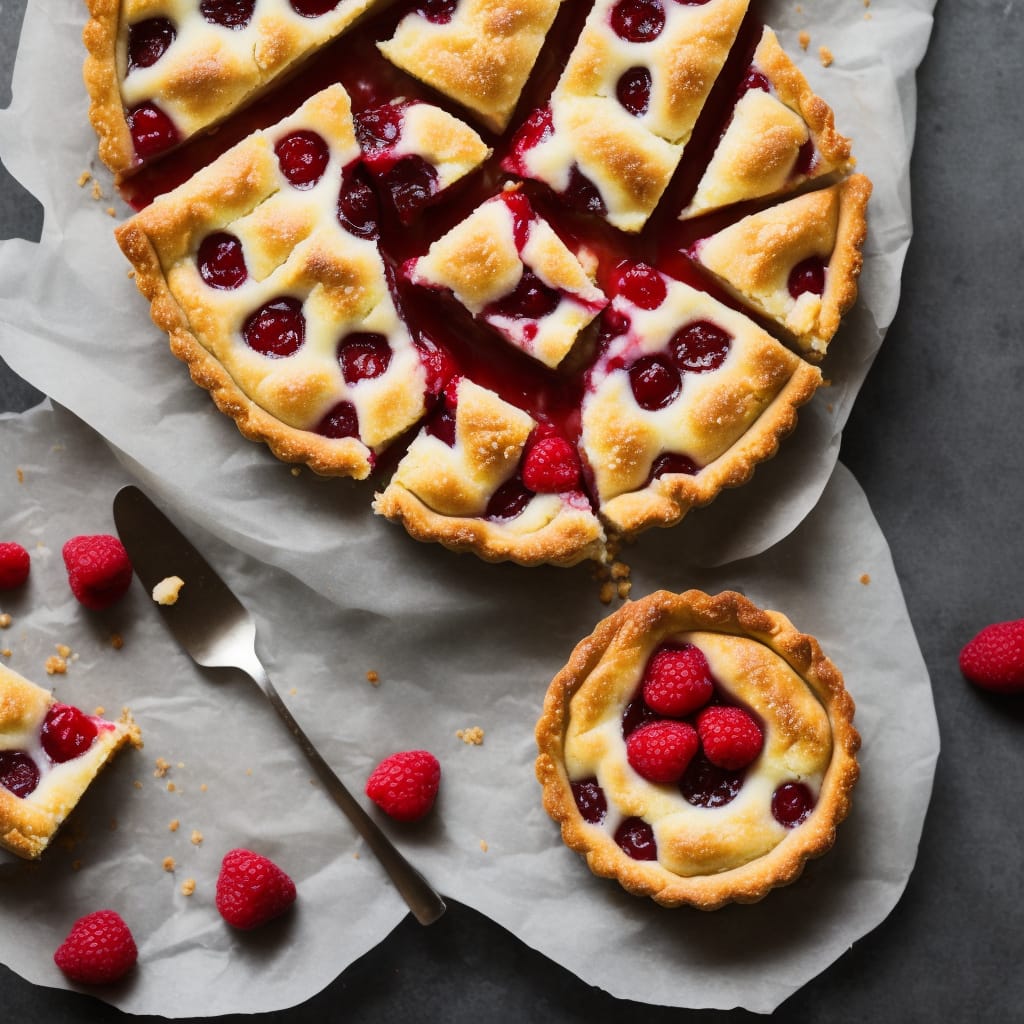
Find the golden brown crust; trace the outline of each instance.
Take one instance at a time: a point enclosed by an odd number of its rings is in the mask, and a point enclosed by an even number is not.
[[[119,78],[115,53],[120,19],[120,0],[86,0],[90,17],[83,30],[83,42],[88,53],[83,67],[83,78],[90,101],[89,119],[98,137],[98,151],[101,159],[120,179],[133,168],[136,158],[127,124],[119,87]]]
[[[834,844],[837,827],[849,813],[851,793],[859,772],[856,755],[861,740],[853,724],[854,705],[843,684],[842,675],[813,638],[798,632],[783,614],[759,609],[740,594],[726,592],[713,597],[695,590],[680,594],[659,591],[641,600],[628,603],[597,625],[593,633],[577,645],[569,660],[550,685],[536,729],[538,752],[536,775],[543,788],[544,808],[560,826],[564,843],[585,856],[593,873],[618,880],[629,892],[650,897],[665,907],[688,905],[710,911],[730,902],[755,903],[773,888],[790,883],[799,876],[807,860],[824,854]],[[652,650],[667,638],[694,632],[720,635],[726,648],[731,636],[761,645],[796,674],[826,713],[832,746],[813,811],[803,824],[783,832],[770,849],[741,865],[706,874],[681,875],[655,862],[638,862],[621,851],[608,831],[584,821],[575,804],[566,767],[566,741],[573,698],[588,684],[600,704],[600,689],[593,680],[609,681],[606,690],[633,692],[640,675],[615,678],[622,671],[637,672],[636,665],[644,663]],[[708,832],[708,841],[730,844],[728,839]],[[730,805],[707,813],[708,821],[723,811]]]

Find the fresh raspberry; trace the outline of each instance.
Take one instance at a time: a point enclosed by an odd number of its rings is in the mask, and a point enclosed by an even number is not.
[[[61,703],[54,703],[48,710],[40,730],[40,739],[44,750],[53,763],[63,763],[79,756],[89,749],[98,734],[98,728],[95,720],[77,708]]]
[[[959,664],[962,672],[969,681],[982,688],[998,693],[1024,693],[1024,618],[986,626],[962,650],[959,657]]]
[[[27,579],[30,569],[30,557],[28,551],[18,543],[12,542],[0,543],[0,590],[7,590],[14,589],[23,585]]]
[[[715,705],[704,709],[697,717],[697,729],[706,758],[715,766],[730,771],[734,771],[747,767],[759,754],[763,745],[763,734],[757,722],[745,711],[739,707]]]
[[[251,930],[283,914],[296,899],[296,887],[291,878],[269,859],[246,849],[236,848],[224,855],[216,886],[215,902],[218,910],[227,923],[240,930]]]
[[[63,556],[67,570],[70,586],[76,598],[89,609],[100,610],[107,608],[121,598],[130,586],[133,571],[126,550],[117,538],[109,535],[77,536],[69,540],[63,547]]]
[[[523,483],[534,493],[560,493],[578,489],[580,477],[580,463],[576,451],[566,439],[554,435],[542,438],[532,445],[525,456],[522,469]]]
[[[642,726],[631,733],[626,742],[627,756],[630,765],[644,778],[655,783],[674,783],[682,776],[696,752],[698,747],[698,736],[693,727],[686,723],[667,720],[658,720]]]
[[[414,750],[394,754],[384,759],[371,774],[366,784],[366,794],[391,817],[400,821],[413,821],[424,817],[430,810],[435,800],[440,780],[440,764],[432,754],[424,750]]]
[[[712,696],[714,685],[709,666],[705,656],[701,650],[691,643],[681,647],[663,646],[657,649],[648,661],[643,675],[643,698],[648,706],[661,714],[673,717],[685,717],[706,704]]]
[[[54,954],[54,962],[71,981],[87,984],[105,984],[117,981],[133,967],[137,960],[137,948],[130,929],[118,913],[112,910],[99,910],[76,921],[68,936]]]

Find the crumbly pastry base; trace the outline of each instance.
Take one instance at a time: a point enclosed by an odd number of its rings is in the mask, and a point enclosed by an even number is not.
[[[854,703],[844,687],[842,676],[813,637],[800,633],[782,613],[759,609],[739,593],[725,592],[713,597],[693,589],[679,595],[662,590],[624,606],[598,624],[593,633],[578,644],[566,665],[551,682],[535,732],[539,750],[535,774],[543,787],[543,807],[560,826],[563,840],[570,848],[583,855],[594,874],[615,879],[632,894],[649,897],[667,908],[685,905],[712,911],[730,902],[751,903],[761,900],[774,888],[791,883],[799,876],[808,860],[825,854],[834,844],[837,827],[847,816],[859,770],[856,756],[861,740],[853,725]],[[565,764],[565,744],[572,699],[599,667],[640,648],[652,649],[664,638],[694,630],[754,639],[784,660],[804,682],[824,708],[831,729],[832,752],[812,814],[767,853],[743,865],[713,874],[685,877],[669,871],[659,863],[634,860],[622,851],[608,831],[585,822],[576,806]]]

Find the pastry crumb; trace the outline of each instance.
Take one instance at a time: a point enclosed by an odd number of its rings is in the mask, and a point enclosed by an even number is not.
[[[114,207],[110,206],[105,209],[106,214],[112,218],[116,218],[117,213]]]
[[[208,788],[206,783],[202,783],[199,788],[201,792],[206,792]]]
[[[489,846],[486,840],[480,838],[479,845],[481,851],[485,853],[489,851]]]
[[[77,180],[78,187],[83,188],[92,178],[91,172],[87,170],[83,170]]]
[[[803,29],[798,35],[798,42],[802,50],[806,52],[809,46],[811,39],[810,33]]]
[[[373,670],[368,670],[366,673],[366,678],[368,682],[375,686],[379,685],[380,680],[377,672]]]
[[[617,589],[616,585],[609,580],[602,583],[599,592],[599,599],[602,604],[610,604],[615,594]]]
[[[353,859],[358,860],[360,859],[360,855],[359,851],[355,851],[353,854]]]
[[[94,710],[94,715],[97,717],[103,717],[106,712],[105,706],[97,706]]]
[[[109,641],[112,648],[116,650],[122,649],[124,645],[124,641],[122,635],[118,633],[112,633]]]
[[[45,670],[48,675],[62,675],[67,673],[67,663],[66,659],[58,655],[52,655],[45,661]]]
[[[0,649],[0,655],[6,658],[10,658],[12,655],[12,650],[9,648]]]
[[[868,585],[871,581],[871,576],[867,573],[863,573],[859,578],[859,582],[864,585]]]
[[[155,761],[155,769],[153,773],[154,777],[161,778],[165,777],[171,769],[170,763],[160,756]]]
[[[631,592],[632,584],[630,580],[620,580],[617,585],[617,594],[619,598],[625,600]]]
[[[253,774],[253,770],[251,768],[247,768],[245,771],[246,776],[250,776],[250,778]]]
[[[4,629],[9,628],[13,620],[10,613],[0,613],[0,629]]]
[[[176,860],[171,856],[166,856],[162,863],[162,867],[165,872],[173,872],[176,867]]]
[[[196,880],[193,878],[189,878],[184,880],[181,886],[181,894],[187,897],[194,894],[196,887]]]
[[[165,606],[174,605],[177,601],[181,590],[184,585],[184,581],[180,576],[168,576],[155,585],[152,591],[152,597],[155,602]]]
[[[289,691],[289,696],[296,696],[298,692],[297,688],[295,687],[291,687]]]
[[[133,780],[133,787],[140,791],[143,787],[143,783],[139,780]]]
[[[293,477],[297,477],[301,475],[301,467],[294,466],[290,468],[290,473]]]
[[[185,767],[185,763],[180,761],[178,761],[176,767],[179,769],[184,769]]]
[[[57,644],[56,648],[58,655],[65,659],[71,658],[72,650],[69,646],[63,644]]]
[[[821,46],[819,49],[819,59],[822,66],[826,68],[830,67],[833,64],[834,58],[832,51],[826,46]]]
[[[173,833],[179,829],[180,825],[180,820],[176,818],[170,821],[168,826],[168,830]]]
[[[23,484],[25,479],[24,471],[20,466],[16,470],[16,477],[19,484]]]
[[[478,726],[471,727],[457,730],[455,735],[467,745],[482,745],[484,740],[484,730]]]
[[[172,781],[168,781],[166,786],[167,792],[175,792],[177,788],[175,783]]]
[[[629,578],[631,574],[631,570],[629,565],[621,561],[614,561],[610,568],[610,578],[616,581]]]
[[[199,830],[195,829],[191,832],[190,841],[192,844],[197,846],[202,844],[204,837],[202,833]]]
[[[104,195],[101,184],[98,180],[94,179],[92,185],[91,194],[93,199],[98,201],[104,197]]]

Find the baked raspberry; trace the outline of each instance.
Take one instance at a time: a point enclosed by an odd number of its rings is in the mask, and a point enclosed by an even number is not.
[[[319,134],[311,131],[295,131],[278,141],[274,148],[282,174],[293,187],[302,190],[312,188],[322,177],[330,158],[330,153],[326,142]]]
[[[620,76],[616,86],[616,96],[621,105],[634,116],[642,116],[648,109],[652,84],[652,77],[650,71],[646,67],[638,66],[629,69]]]
[[[138,68],[150,67],[162,57],[176,37],[176,29],[171,21],[163,17],[146,19],[129,25],[127,47],[128,71]]]
[[[176,145],[180,140],[180,133],[169,116],[155,104],[149,101],[145,101],[128,111],[126,120],[135,151],[140,159],[144,161],[149,160]]]
[[[607,800],[603,790],[598,783],[596,778],[590,778],[571,783],[571,789],[575,803],[584,820],[592,824],[598,824],[603,821],[607,813]]]
[[[619,37],[629,42],[642,43],[651,41],[658,37],[665,26],[665,12],[661,0],[620,0],[612,10],[610,18],[611,27]]]
[[[718,705],[705,708],[697,717],[697,730],[706,757],[714,766],[730,771],[737,771],[746,767],[753,762],[760,753],[763,745],[763,734],[761,728],[748,712],[739,707]]]
[[[30,556],[27,550],[21,545],[15,542],[0,543],[0,590],[9,590],[22,586],[27,580],[30,569]]]
[[[240,240],[235,236],[226,232],[216,232],[206,236],[200,245],[197,255],[197,264],[201,278],[208,286],[222,290],[231,290],[241,286],[248,277],[243,248]]]
[[[392,354],[387,338],[379,333],[367,332],[353,332],[345,337],[339,344],[338,357],[344,379],[351,385],[365,379],[374,379],[384,374],[390,365]]]
[[[663,408],[672,402],[679,393],[681,386],[681,378],[676,368],[658,356],[649,355],[642,357],[630,366],[628,373],[632,392],[637,404],[646,411],[654,411]]]
[[[615,291],[630,302],[644,310],[653,310],[662,304],[667,296],[667,289],[664,279],[654,268],[647,264],[625,261],[616,268]]]
[[[675,333],[668,346],[675,366],[682,372],[702,373],[716,370],[722,365],[729,353],[732,342],[732,334],[704,319],[687,325]]]
[[[383,760],[371,774],[366,784],[366,794],[389,816],[400,821],[413,821],[424,817],[433,806],[438,790],[441,770],[439,762],[432,754],[423,749],[396,753]]]
[[[367,239],[376,239],[379,234],[379,209],[376,195],[361,164],[355,162],[343,171],[337,206],[337,217],[342,227],[356,237]]]
[[[678,453],[663,453],[655,459],[649,476],[648,483],[663,476],[673,474],[694,476],[700,471],[700,467],[689,457]]]
[[[523,484],[535,493],[561,493],[578,488],[580,479],[580,463],[575,448],[565,439],[557,435],[541,438],[531,446],[525,456],[522,469]]]
[[[335,404],[322,419],[315,429],[316,434],[332,439],[340,439],[348,437],[359,437],[358,415],[354,405],[350,402],[344,400]]]
[[[627,855],[636,860],[652,861],[657,859],[657,848],[653,830],[650,824],[637,817],[632,817],[622,821],[615,834],[615,840],[617,844]]]
[[[254,929],[283,914],[296,900],[296,888],[292,879],[270,859],[246,849],[237,848],[230,851],[224,856],[216,885],[215,901],[218,910],[227,923],[240,930]]]
[[[300,299],[289,296],[282,296],[266,303],[246,320],[242,332],[246,344],[255,351],[271,358],[282,358],[295,354],[305,341],[305,320]]]
[[[802,294],[807,293],[822,295],[825,289],[827,267],[825,261],[818,257],[812,256],[796,265],[789,274],[787,285],[789,293],[793,299],[799,299]]]
[[[199,7],[202,15],[207,22],[234,30],[239,30],[245,28],[251,20],[254,10],[256,0],[201,0]]]
[[[962,672],[969,681],[982,688],[998,693],[1024,693],[1024,618],[985,626],[962,650],[959,657],[959,664]]]
[[[25,798],[37,788],[40,780],[40,773],[37,765],[30,755],[23,751],[11,750],[2,750],[0,754],[0,786],[2,786],[19,798]]]
[[[62,551],[71,590],[80,603],[92,610],[104,610],[124,596],[130,586],[133,570],[127,552],[118,538],[110,535],[88,535],[71,538],[64,546]]]
[[[712,764],[703,753],[699,753],[692,761],[681,781],[679,787],[681,793],[687,801],[693,805],[712,808],[724,806],[733,800],[741,789],[744,779],[744,773],[724,770]]]
[[[491,497],[485,511],[485,518],[492,520],[509,520],[521,514],[533,496],[533,492],[527,488],[519,477],[513,477],[500,486]]]
[[[41,743],[45,752],[53,763],[63,763],[79,756],[89,749],[98,734],[98,728],[95,720],[77,708],[61,703],[53,703],[47,712],[40,730]]]
[[[433,24],[443,25],[449,23],[453,17],[458,5],[458,0],[420,0],[416,8],[417,12]]]
[[[119,981],[137,962],[137,947],[129,927],[117,912],[108,909],[94,912],[76,921],[67,937],[54,954],[54,961],[58,967],[70,980],[85,984],[107,984]]]
[[[661,719],[646,724],[633,731],[626,741],[627,761],[638,773],[649,781],[657,783],[669,783],[678,781],[686,770],[698,747],[698,737],[696,731],[687,723]]]
[[[706,658],[699,648],[690,643],[680,647],[666,645],[657,649],[648,661],[643,676],[643,698],[647,705],[655,711],[671,717],[682,718],[701,708],[711,699],[714,684]]]

